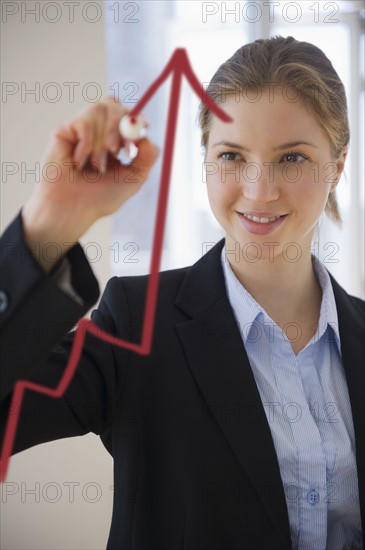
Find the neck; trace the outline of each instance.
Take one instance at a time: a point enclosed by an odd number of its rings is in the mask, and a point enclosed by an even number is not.
[[[275,322],[279,325],[294,321],[299,322],[317,324],[319,316],[321,300],[321,289],[314,272],[309,245],[307,249],[303,249],[299,261],[292,262],[280,255],[266,259],[261,259],[255,262],[251,262],[241,257],[240,262],[235,262],[235,255],[227,253],[227,258],[234,273],[247,290]],[[232,250],[228,242],[226,250]]]

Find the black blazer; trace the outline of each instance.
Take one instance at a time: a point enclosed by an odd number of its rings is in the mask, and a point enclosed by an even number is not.
[[[277,459],[267,419],[234,316],[227,297],[220,260],[223,240],[193,266],[161,273],[152,350],[150,355],[144,356],[106,344],[93,336],[87,335],[81,362],[64,397],[58,400],[27,391],[15,444],[15,452],[48,440],[96,432],[114,459],[114,506],[108,549],[123,550],[250,550],[255,549],[290,550],[291,541],[286,502]],[[65,337],[66,333],[98,297],[98,286],[79,245],[69,252],[74,287],[85,299],[85,307],[80,306],[57,287],[49,276],[44,275],[24,245],[20,216],[3,235],[3,289],[9,300],[2,317],[1,329],[3,362],[1,394],[3,426],[13,385],[17,379],[28,378],[53,388],[57,385],[72,345],[72,335]],[[343,361],[347,379],[355,429],[362,527],[365,533],[365,315],[365,302],[349,295],[331,278],[338,311]],[[92,315],[93,321],[103,329],[121,338],[140,343],[147,276],[114,278],[109,281],[99,307]]]

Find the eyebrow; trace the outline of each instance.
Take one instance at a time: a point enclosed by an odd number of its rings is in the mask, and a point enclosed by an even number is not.
[[[317,148],[317,146],[310,142],[305,141],[301,140],[296,140],[298,141],[293,141],[282,144],[278,146],[273,149],[274,151],[281,150],[292,147],[296,147],[300,145],[307,145],[314,148]],[[213,147],[219,146],[224,145],[222,146],[230,147],[242,150],[247,152],[251,152],[250,149],[244,146],[232,142],[222,141],[221,141],[214,144]]]

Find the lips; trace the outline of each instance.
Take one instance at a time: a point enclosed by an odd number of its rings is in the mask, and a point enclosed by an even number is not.
[[[267,223],[272,222],[280,218],[281,216],[268,217],[266,216],[256,216],[243,213],[242,215],[246,218],[257,223]]]
[[[270,233],[282,224],[286,220],[287,215],[273,215],[273,213],[265,212],[237,212],[240,222],[247,231],[253,234],[258,235],[265,235]]]

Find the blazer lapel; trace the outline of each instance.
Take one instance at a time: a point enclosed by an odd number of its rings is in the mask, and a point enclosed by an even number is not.
[[[347,294],[330,275],[336,303],[338,315],[341,346],[343,364],[346,376],[352,412],[355,435],[356,447],[356,455],[362,525],[363,534],[365,531],[365,321],[363,309],[356,303],[356,299]]]
[[[184,348],[190,369],[215,419],[219,425],[225,438],[257,490],[268,513],[283,539],[283,548],[291,548],[290,531],[285,498],[279,467],[270,430],[260,396],[238,328],[226,294],[224,278],[219,256],[225,241],[221,241],[206,255],[188,270],[176,302],[177,306],[190,316],[191,320],[177,325],[178,334]]]

